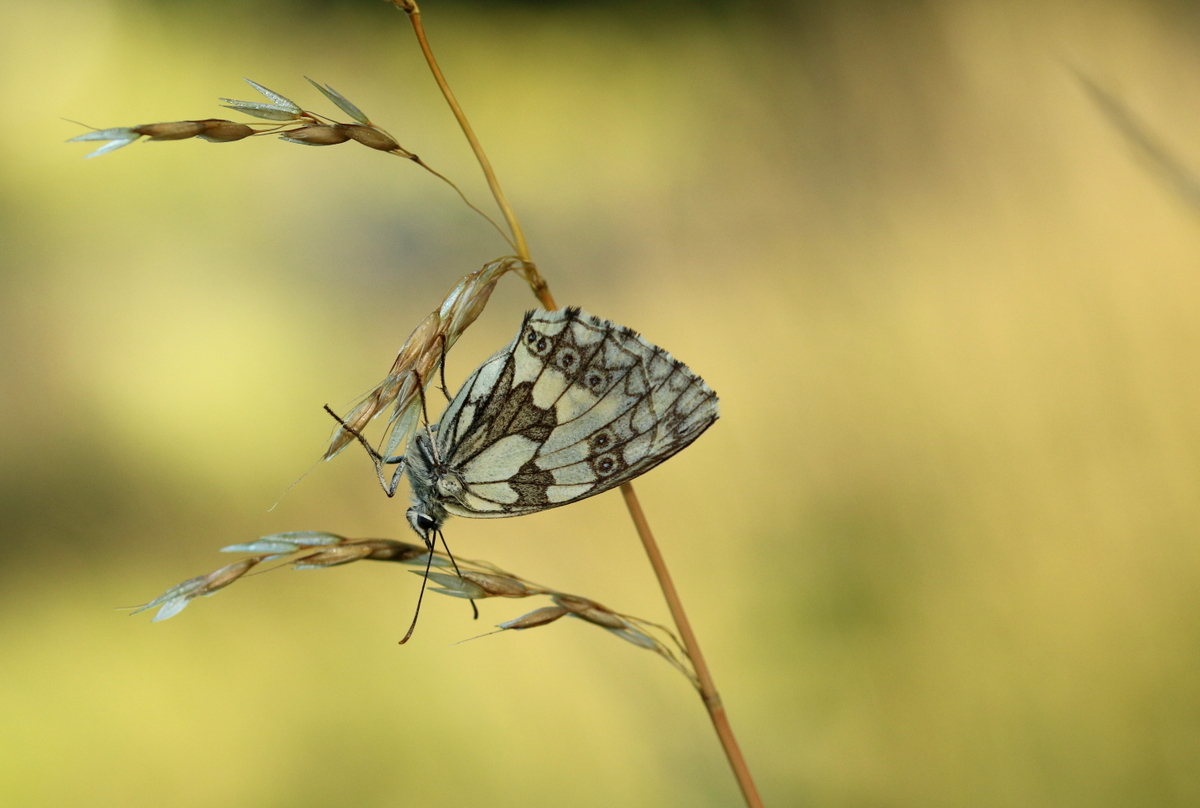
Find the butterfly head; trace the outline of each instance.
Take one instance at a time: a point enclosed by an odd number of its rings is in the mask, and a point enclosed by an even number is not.
[[[407,510],[407,517],[411,527],[423,540],[427,546],[431,546],[436,532],[440,527],[441,521],[432,516],[418,505],[414,505]]]

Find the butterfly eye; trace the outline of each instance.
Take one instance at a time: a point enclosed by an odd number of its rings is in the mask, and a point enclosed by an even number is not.
[[[526,337],[526,344],[531,353],[539,357],[545,357],[553,347],[552,340],[546,336],[531,330]]]
[[[414,507],[409,509],[407,514],[410,522],[414,529],[420,533],[424,534],[436,528],[437,524],[435,520],[429,515],[418,510]]]

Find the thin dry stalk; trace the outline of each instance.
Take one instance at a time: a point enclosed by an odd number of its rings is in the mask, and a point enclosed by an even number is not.
[[[734,773],[746,803],[751,808],[762,808],[762,802],[743,756],[734,736],[724,708],[683,606],[644,513],[641,508],[632,484],[624,483],[621,490],[632,519],[657,577],[688,656],[695,668],[700,693]],[[424,30],[418,5],[414,0],[392,0],[395,4],[407,14],[425,58],[437,83],[471,146],[513,236],[519,257],[530,267],[534,267],[518,218],[505,196],[491,164],[435,59]],[[534,268],[528,279],[534,294],[546,309],[556,309],[557,305],[544,278]]]
[[[762,802],[746,762],[734,735],[727,714],[666,565],[632,485],[627,483],[621,486],[621,491],[660,585],[687,654],[696,671],[697,687],[746,802],[752,808],[762,808]]]
[[[548,311],[557,308],[544,280],[534,267],[522,228],[474,131],[437,63],[424,31],[420,10],[415,0],[393,0],[394,4],[407,14],[423,54],[437,84],[469,143],[476,158],[480,165],[495,200],[509,226],[518,256],[529,264],[533,270],[527,278],[535,295]]]

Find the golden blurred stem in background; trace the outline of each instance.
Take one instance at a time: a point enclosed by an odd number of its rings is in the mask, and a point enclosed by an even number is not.
[[[663,558],[632,485],[626,482],[620,488],[631,517],[656,575],[675,624],[697,676],[701,698],[709,714],[747,805],[751,808],[762,808],[762,803],[750,773],[735,738],[723,705]],[[494,197],[513,235],[518,255],[527,265],[525,276],[538,300],[548,311],[558,308],[546,282],[533,264],[523,232],[516,215],[505,195],[482,147],[437,63],[423,29],[419,8],[415,0],[392,0],[396,5],[407,13],[424,56],[438,85],[476,156]]]

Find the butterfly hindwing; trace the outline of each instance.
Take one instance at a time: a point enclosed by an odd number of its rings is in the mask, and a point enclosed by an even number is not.
[[[630,330],[573,309],[528,314],[515,340],[472,374],[447,409],[436,432],[442,461],[459,472],[466,489],[456,499],[442,503],[448,512],[477,518],[519,515],[558,506],[608,490],[647,471],[685,447],[718,418],[716,395],[687,367]]]

